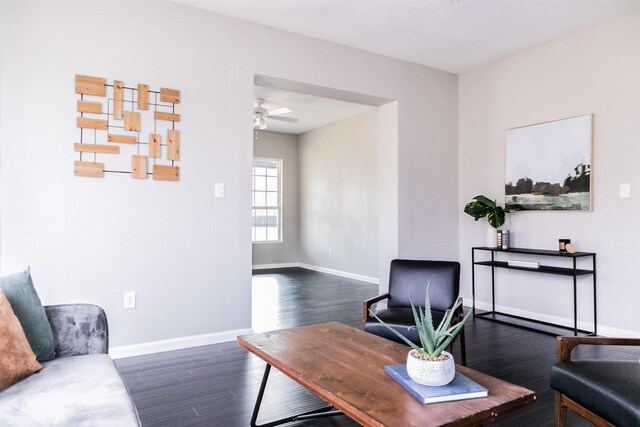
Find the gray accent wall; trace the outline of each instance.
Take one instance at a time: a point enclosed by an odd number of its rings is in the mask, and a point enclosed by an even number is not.
[[[379,135],[378,109],[374,108],[366,113],[304,133],[299,136],[299,201],[300,231],[299,258],[302,263],[377,278],[378,272],[378,142]]]
[[[298,135],[267,131],[257,131],[257,136],[254,140],[254,157],[261,157],[282,159],[281,195],[282,211],[282,242],[252,243],[253,265],[298,263]]]

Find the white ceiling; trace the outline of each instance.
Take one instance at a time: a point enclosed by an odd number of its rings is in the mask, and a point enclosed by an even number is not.
[[[176,0],[182,3],[241,19],[411,62],[455,73],[463,72],[534,47],[627,13],[640,9],[640,0]],[[297,124],[268,120],[268,130],[299,134],[326,124],[357,115],[373,107],[257,86],[254,97],[266,99],[266,103],[284,106],[293,111],[287,115],[300,118]]]
[[[292,112],[282,116],[286,117],[299,117],[298,123],[290,123],[267,119],[267,130],[286,133],[300,134],[327,124],[355,116],[375,107],[354,103],[297,93],[259,86],[254,86],[254,92],[255,98],[265,99],[265,107],[271,109],[273,105],[289,108]]]
[[[460,73],[531,48],[629,12],[640,9],[640,0],[380,0],[179,0],[180,2],[230,16],[336,43],[456,73]]]

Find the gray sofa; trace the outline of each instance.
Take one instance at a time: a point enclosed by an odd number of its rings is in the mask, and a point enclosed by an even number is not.
[[[112,427],[139,426],[140,422],[134,405],[113,361],[108,355],[108,326],[105,312],[98,306],[86,304],[70,304],[66,305],[45,306],[45,311],[53,331],[56,355],[53,360],[42,363],[42,370],[0,392],[0,425],[25,427],[36,426],[73,426]]]

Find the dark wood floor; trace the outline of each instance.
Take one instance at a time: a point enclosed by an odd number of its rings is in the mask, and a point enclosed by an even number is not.
[[[143,426],[248,426],[265,364],[232,342],[117,360],[116,364],[129,389],[139,413]],[[377,285],[297,268],[268,271],[264,270],[254,273],[254,330],[267,330],[335,320],[354,326],[359,326],[362,300],[377,294]],[[549,369],[555,358],[555,337],[494,323],[479,318],[468,322],[466,326],[468,367],[535,390],[538,401],[532,406],[490,424],[496,426],[551,426],[553,422],[553,393],[549,386]],[[276,418],[322,406],[322,401],[280,373],[272,371],[259,422],[263,423]],[[577,352],[579,357],[606,357],[615,354],[616,358],[639,358],[638,352],[626,349]],[[354,422],[343,416],[297,423],[289,426],[358,426]],[[586,426],[590,424],[570,414],[569,426]],[[454,356],[460,357],[457,344],[454,348]]]

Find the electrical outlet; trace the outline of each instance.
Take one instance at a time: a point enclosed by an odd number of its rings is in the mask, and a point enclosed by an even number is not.
[[[136,293],[135,291],[131,291],[129,292],[125,292],[124,295],[124,301],[123,308],[128,309],[132,309],[136,307]]]
[[[333,254],[333,248],[329,248],[329,255],[332,256]]]
[[[620,198],[629,198],[631,197],[630,192],[630,184],[628,183],[624,183],[620,184]]]
[[[225,197],[225,188],[224,183],[215,183],[215,196],[216,198],[220,198]]]

